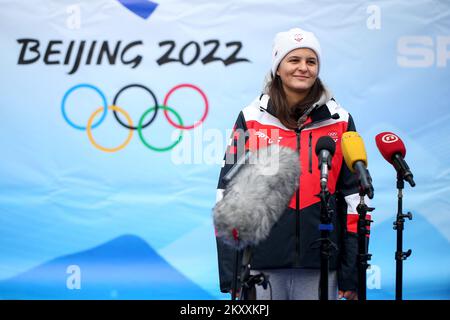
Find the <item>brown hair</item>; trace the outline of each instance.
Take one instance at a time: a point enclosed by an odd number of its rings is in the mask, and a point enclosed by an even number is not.
[[[271,76],[271,81],[267,82],[266,91],[270,97],[274,109],[275,115],[286,128],[293,129],[297,129],[297,121],[307,108],[319,100],[325,89],[319,77],[317,77],[313,85],[304,99],[295,105],[291,107],[288,104],[286,96],[282,84],[282,80],[277,74],[275,77]]]

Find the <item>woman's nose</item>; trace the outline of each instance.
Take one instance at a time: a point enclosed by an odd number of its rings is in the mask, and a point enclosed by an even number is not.
[[[307,71],[307,66],[305,61],[301,61],[298,66],[298,69],[301,71]]]

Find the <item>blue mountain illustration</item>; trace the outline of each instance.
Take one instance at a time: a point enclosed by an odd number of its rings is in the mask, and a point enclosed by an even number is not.
[[[450,299],[450,244],[444,236],[419,213],[413,211],[413,220],[405,222],[403,245],[403,251],[412,250],[412,254],[403,264],[403,300]],[[393,227],[394,218],[382,223],[373,230],[369,246],[369,250],[373,255],[371,263],[381,268],[381,290],[368,290],[367,299],[390,300],[395,299],[396,262],[394,256],[396,249],[396,232]],[[376,220],[375,210],[373,216]]]
[[[162,299],[176,300],[181,299],[214,299],[211,295],[183,275],[168,263],[144,241],[138,237],[130,235],[124,235],[89,250],[57,258],[7,280],[0,281],[0,299]],[[68,289],[67,281],[71,274],[66,272],[71,265],[78,266],[80,271],[80,289]]]

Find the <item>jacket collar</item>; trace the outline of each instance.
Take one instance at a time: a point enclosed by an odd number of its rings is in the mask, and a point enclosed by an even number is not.
[[[312,105],[310,110],[307,110],[307,117],[301,121],[302,125],[305,124],[309,124],[314,122],[323,121],[331,118],[332,116],[326,104],[330,101],[334,99],[330,90],[324,85],[324,91],[319,99]],[[263,109],[276,118],[274,107],[272,101],[267,94],[262,94],[260,97],[261,104],[261,108]]]

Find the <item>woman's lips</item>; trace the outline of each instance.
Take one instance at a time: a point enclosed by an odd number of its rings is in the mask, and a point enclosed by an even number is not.
[[[304,76],[294,76],[296,78],[303,79],[307,79],[310,77]]]

